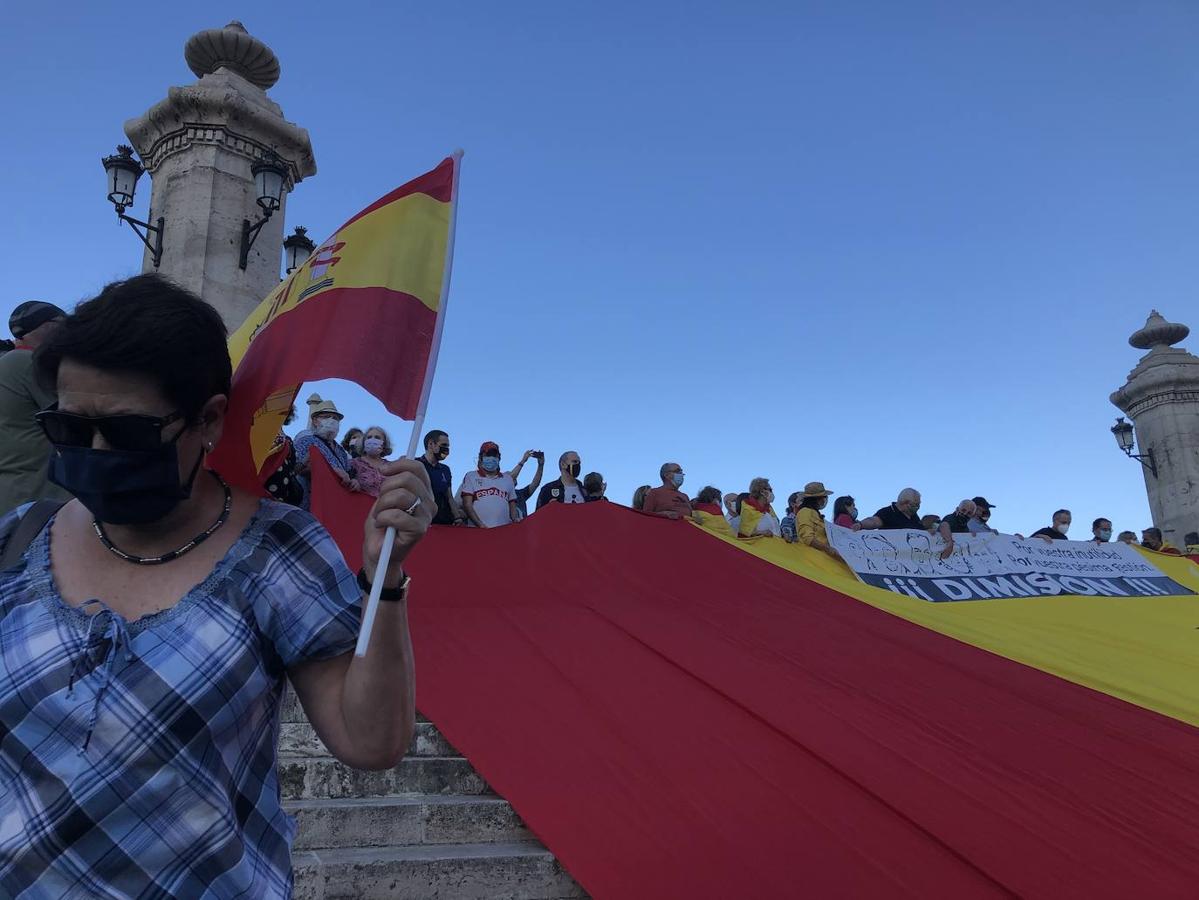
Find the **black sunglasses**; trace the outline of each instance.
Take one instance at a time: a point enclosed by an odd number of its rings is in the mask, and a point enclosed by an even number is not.
[[[162,430],[168,425],[183,418],[182,412],[177,411],[165,417],[157,417],[135,414],[126,414],[92,417],[63,412],[54,407],[37,413],[35,417],[49,441],[53,444],[72,447],[92,447],[95,431],[99,432],[109,446],[115,450],[148,452],[158,449],[162,442]]]

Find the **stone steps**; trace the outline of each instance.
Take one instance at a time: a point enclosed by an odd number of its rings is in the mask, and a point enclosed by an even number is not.
[[[466,759],[459,757],[406,757],[394,768],[378,771],[366,771],[353,769],[330,757],[279,757],[278,766],[281,794],[285,801],[305,799],[350,799],[379,797],[400,794],[459,794],[475,796],[490,792],[488,787]]]
[[[278,761],[279,778],[285,809],[298,820],[293,856],[296,900],[348,900],[352,898],[443,898],[447,900],[570,900],[587,896],[548,851],[536,840],[507,801],[493,793],[483,779],[427,718],[419,715],[410,753],[394,768],[377,772],[357,771],[335,760],[317,737],[290,689],[283,702]]]
[[[295,848],[307,850],[379,847],[394,845],[512,842],[527,842],[535,840],[508,802],[495,795],[477,796],[416,794],[362,799],[348,803],[343,799],[312,799],[291,801],[286,804],[288,812],[297,817],[298,829]]]
[[[295,900],[422,900],[565,900],[586,896],[546,849],[537,844],[520,842],[410,846],[381,848],[299,851],[293,854],[296,882]]]
[[[278,750],[280,756],[317,758],[329,756],[329,752],[319,740],[312,725],[306,722],[283,722],[281,726]],[[408,752],[408,756],[425,757],[452,757],[460,755],[441,734],[431,722],[417,722],[412,745]]]
[[[495,795],[477,796],[416,794],[362,799],[349,803],[342,799],[310,799],[287,802],[287,810],[297,818],[298,830],[296,849],[328,849],[378,847],[394,845],[512,842],[535,840],[507,801]]]

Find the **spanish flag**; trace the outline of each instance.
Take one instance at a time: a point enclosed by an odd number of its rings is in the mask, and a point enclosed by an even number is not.
[[[234,374],[224,434],[211,463],[231,484],[260,493],[275,442],[301,383],[335,377],[357,382],[400,418],[414,419],[426,403],[431,359],[435,360],[452,252],[452,230],[460,153],[388,194],[347,221],[264,300],[228,341]]]

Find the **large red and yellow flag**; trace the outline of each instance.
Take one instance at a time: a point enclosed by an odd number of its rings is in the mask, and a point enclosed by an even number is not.
[[[418,413],[431,354],[435,354],[450,259],[458,158],[455,154],[429,172],[392,191],[347,221],[255,309],[229,340],[234,376],[224,436],[211,462],[232,484],[258,492],[281,427],[302,382],[331,378],[350,379],[365,388],[397,416],[413,420]]]

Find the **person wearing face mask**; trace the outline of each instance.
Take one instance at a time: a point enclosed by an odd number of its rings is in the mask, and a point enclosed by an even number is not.
[[[362,455],[363,451],[364,432],[359,428],[353,426],[346,434],[341,442],[341,446],[347,453],[352,460]]]
[[[1032,533],[1031,537],[1037,537],[1049,542],[1056,540],[1068,540],[1067,535],[1072,519],[1071,511],[1064,509],[1059,509],[1053,513],[1051,526],[1044,527]]]
[[[798,491],[792,493],[787,499],[786,513],[780,521],[780,534],[787,543],[795,543],[798,539],[796,524],[796,517],[798,513],[803,494]]]
[[[951,533],[958,534],[969,534],[969,524],[977,512],[976,504],[971,500],[966,499],[960,502],[953,512],[947,516],[943,517],[942,521],[949,526]]]
[[[827,506],[828,498],[832,493],[820,482],[811,482],[805,485],[798,506],[795,519],[798,542],[825,553],[835,559],[841,559],[840,555],[829,543],[823,514],[821,510]]]
[[[1171,555],[1182,555],[1177,547],[1168,541],[1164,540],[1162,531],[1158,528],[1154,527],[1150,527],[1142,530],[1141,546],[1147,549]]]
[[[455,499],[452,489],[452,473],[444,461],[450,453],[450,439],[447,433],[441,430],[433,429],[424,436],[423,444],[425,451],[418,459],[423,465],[430,479],[437,505],[437,510],[432,524],[445,525],[465,525],[467,520]]]
[[[837,498],[834,502],[833,512],[835,525],[860,531],[861,526],[858,520],[858,513],[856,502],[852,496],[845,495]]]
[[[351,461],[352,467],[361,491],[373,497],[377,497],[385,477],[384,473],[392,450],[390,439],[384,430],[378,426],[371,426],[363,433],[362,454]]]
[[[1092,526],[1092,537],[1091,541],[1098,544],[1110,542],[1112,537],[1112,524],[1110,520],[1101,517],[1094,520]]]
[[[205,464],[223,432],[232,379],[225,327],[216,309],[163,277],[147,274],[109,285],[67,317],[33,358],[39,381],[57,392],[57,407],[40,412],[37,420],[52,448],[48,476],[76,498],[64,505],[36,503],[0,518],[0,637],[6,649],[0,679],[0,769],[10,774],[0,795],[0,819],[6,828],[2,893],[9,897],[244,896],[277,900],[292,896],[294,824],[282,806],[275,745],[285,690],[290,681],[321,742],[343,764],[359,769],[388,770],[402,759],[414,732],[413,657],[407,622],[405,559],[427,530],[434,502],[423,472],[414,461],[389,463],[386,487],[363,524],[363,569],[356,578],[326,530],[308,512],[231,487]],[[397,529],[368,654],[354,656],[369,573],[375,573],[388,526]]]
[[[773,536],[777,537],[781,535],[781,525],[772,505],[774,498],[774,493],[768,478],[758,477],[751,481],[748,494],[742,502],[738,526],[738,536],[743,537]]]
[[[578,453],[574,450],[563,453],[560,457],[559,464],[561,473],[560,478],[543,486],[539,494],[536,506],[538,510],[547,504],[553,502],[569,504],[584,504],[586,497],[579,477],[581,470],[581,460]]]
[[[305,489],[304,509],[309,507],[311,496],[310,454],[314,449],[322,456],[343,486],[355,492],[360,488],[354,476],[349,453],[336,441],[343,416],[332,401],[324,400],[316,393],[307,399],[309,410],[309,429],[299,432],[294,441],[296,456],[296,469]]]
[[[875,515],[861,522],[861,529],[894,530],[925,530],[919,511],[922,497],[918,491],[909,487],[900,492],[895,502],[877,511]],[[939,533],[946,546],[939,556],[943,560],[948,558],[954,550],[954,539],[949,525],[942,521],[937,525],[934,533]]]
[[[642,509],[643,513],[673,520],[689,518],[692,513],[690,499],[681,489],[685,479],[685,474],[679,463],[667,462],[660,467],[661,485],[647,492]]]
[[[483,442],[480,448],[477,470],[467,473],[460,490],[463,501],[464,512],[469,522],[476,527],[487,528],[503,526],[518,520],[515,484],[510,475],[501,471],[501,456],[499,447],[494,441]]]

